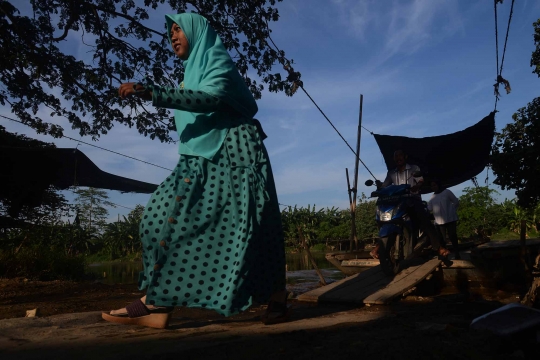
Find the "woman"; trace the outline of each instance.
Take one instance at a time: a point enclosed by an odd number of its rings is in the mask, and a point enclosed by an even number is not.
[[[436,227],[441,234],[443,241],[447,238],[447,234],[451,241],[455,255],[455,259],[460,259],[460,255],[458,249],[458,243],[456,227],[458,218],[457,213],[457,209],[459,205],[459,201],[451,191],[442,187],[440,181],[435,180],[431,182],[431,188],[434,192],[428,203],[428,209],[433,213]]]
[[[156,190],[147,205],[140,226],[144,267],[139,278],[139,288],[147,290],[147,296],[122,309],[103,314],[104,319],[113,322],[142,325],[160,328],[166,327],[175,306],[199,307],[214,310],[223,315],[228,316],[247,309],[253,302],[270,303],[262,321],[268,324],[287,320],[284,240],[276,192],[268,155],[262,141],[264,134],[257,121],[252,118],[258,110],[254,99],[217,34],[202,15],[184,13],[166,16],[167,28],[171,45],[176,55],[184,60],[185,76],[180,88],[164,88],[152,85],[128,83],[120,85],[119,94],[122,98],[134,95],[152,101],[154,106],[175,109],[175,121],[180,140],[179,145],[180,160],[172,173]]]

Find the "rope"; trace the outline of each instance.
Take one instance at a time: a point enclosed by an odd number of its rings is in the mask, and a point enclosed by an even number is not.
[[[497,5],[498,1],[496,0],[494,0],[494,6],[495,26],[495,31],[496,51],[496,70],[498,76],[499,74],[499,62],[498,43],[498,24]]]
[[[374,135],[374,133],[362,125],[361,127],[367,131],[372,135]]]
[[[498,0],[494,0],[494,5],[495,27],[495,31],[496,53],[496,69],[497,79],[499,75],[499,63],[498,42],[498,23],[497,6]],[[499,97],[498,85],[497,81],[494,85],[494,91],[495,99],[494,110],[496,110]]]
[[[89,143],[69,137],[65,135],[62,135],[61,137],[74,141],[103,150],[109,152],[137,161],[169,171],[173,171],[173,169],[171,169],[158,165],[142,160],[136,158],[131,156],[127,155],[111,150],[102,147]],[[30,126],[20,121],[7,117],[3,115],[0,115],[0,117],[4,118],[8,120],[16,122],[30,127]]]
[[[502,73],[505,56],[508,38],[511,21],[512,20],[513,10],[515,0],[512,0],[511,6],[507,28],[504,46],[502,56],[499,73],[500,76]]]
[[[503,2],[500,0],[494,0],[495,29],[496,51],[496,57],[497,73],[496,82],[494,85],[494,92],[495,98],[494,111],[496,111],[498,102],[500,95],[499,90],[499,86],[502,82],[505,86],[506,94],[510,93],[511,89],[509,81],[502,77],[502,73],[509,34],[510,26],[513,14],[513,9],[515,1],[516,0],[512,0],[510,12],[507,27],[504,46],[501,59],[500,68],[499,65],[498,40],[498,25],[497,4]]]

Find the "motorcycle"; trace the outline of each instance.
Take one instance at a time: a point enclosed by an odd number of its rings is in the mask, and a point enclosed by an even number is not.
[[[417,195],[410,194],[411,185],[405,184],[403,185],[391,185],[372,192],[371,197],[377,197],[376,206],[376,219],[379,229],[379,238],[378,242],[379,246],[379,258],[382,269],[385,273],[392,276],[404,269],[407,265],[411,265],[407,260],[412,260],[417,244],[426,242],[420,230],[415,226],[408,213],[410,198]],[[369,180],[365,182],[367,186],[373,185],[373,181]]]
[[[394,185],[375,191],[370,196],[377,197],[376,208],[376,219],[379,229],[379,259],[383,271],[389,275],[396,275],[400,270],[400,264],[407,256],[411,254],[415,244],[414,233],[411,218],[408,216],[406,203],[409,196],[410,185]]]

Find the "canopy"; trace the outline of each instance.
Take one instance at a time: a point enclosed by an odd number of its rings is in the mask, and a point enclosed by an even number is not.
[[[121,191],[122,192],[151,193],[156,189],[158,185],[139,181],[115,175],[102,171],[85,155],[79,150],[72,148],[36,148],[0,146],[0,199],[9,199],[11,215],[17,214],[23,205],[36,206],[42,205],[45,191],[52,186],[58,189],[65,189],[74,185]]]
[[[72,148],[30,148],[0,147],[0,160],[3,172],[0,176],[2,186],[24,182],[45,182],[60,189],[64,189],[75,185],[122,191],[123,192],[152,193],[158,185],[139,181],[115,175],[102,171],[84,154],[80,150]]]
[[[431,193],[429,183],[431,179],[439,179],[444,187],[450,187],[464,182],[479,174],[489,162],[489,157],[494,136],[495,128],[494,111],[476,124],[456,133],[432,137],[416,138],[374,134],[377,143],[384,158],[388,170],[395,169],[395,164],[393,158],[394,151],[401,149],[408,154],[408,163],[418,165],[422,172],[426,181],[421,193]]]

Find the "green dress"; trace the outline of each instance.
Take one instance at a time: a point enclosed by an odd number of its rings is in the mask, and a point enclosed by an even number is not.
[[[147,304],[162,306],[182,306],[212,309],[226,316],[245,310],[254,302],[265,303],[273,293],[285,290],[285,260],[283,231],[275,186],[267,152],[262,141],[262,135],[249,112],[244,111],[227,98],[207,87],[201,92],[201,78],[188,89],[166,89],[155,86],[147,86],[153,93],[154,106],[173,108],[177,110],[175,118],[180,135],[180,159],[175,169],[152,195],[145,210],[140,226],[144,268],[139,277],[139,288],[147,290]],[[186,125],[185,114],[193,115]],[[207,130],[217,128],[216,133]],[[189,20],[195,16],[189,13]]]

